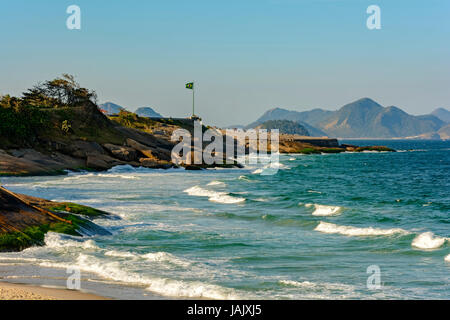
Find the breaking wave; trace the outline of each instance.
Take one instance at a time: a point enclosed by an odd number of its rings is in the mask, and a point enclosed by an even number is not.
[[[431,232],[424,232],[414,238],[411,245],[416,248],[423,249],[435,249],[440,247],[445,243],[447,239],[442,237],[436,236]]]
[[[234,197],[225,192],[220,192],[204,189],[198,186],[194,186],[183,191],[192,196],[208,197],[209,201],[226,204],[232,204],[244,202],[247,199],[239,197]]]
[[[206,185],[210,186],[225,186],[225,183],[221,181],[214,180],[212,181]]]
[[[343,207],[336,206],[332,206],[324,205],[314,204],[315,209],[312,215],[317,216],[331,216],[339,214],[342,208]]]
[[[403,229],[398,228],[386,229],[382,229],[370,227],[363,228],[348,226],[340,226],[332,223],[322,222],[322,220],[314,230],[324,233],[331,234],[340,234],[348,236],[388,236],[396,234],[409,234],[409,232]]]
[[[284,285],[298,287],[302,287],[311,288],[316,287],[316,284],[308,281],[303,281],[301,282],[289,280],[280,280],[279,283]]]
[[[194,298],[221,299],[240,299],[233,289],[227,288],[212,284],[205,283],[198,281],[190,281],[146,276],[132,272],[125,271],[118,262],[105,262],[88,255],[80,254],[74,263],[63,263],[43,262],[39,264],[44,267],[53,267],[58,268],[77,267],[86,272],[91,272],[100,276],[103,278],[129,284],[142,285],[146,286],[146,290],[165,296],[177,297]]]

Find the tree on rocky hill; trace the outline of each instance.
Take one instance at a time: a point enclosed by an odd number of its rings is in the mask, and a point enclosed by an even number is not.
[[[44,108],[55,107],[65,107],[76,106],[89,101],[96,103],[97,96],[95,92],[82,87],[77,83],[72,75],[63,74],[62,77],[51,80],[34,86],[34,87],[23,93],[22,103],[27,106],[44,107]]]

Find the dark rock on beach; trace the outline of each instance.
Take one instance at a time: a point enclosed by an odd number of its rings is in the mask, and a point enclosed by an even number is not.
[[[34,245],[43,245],[45,234],[50,231],[67,234],[75,236],[90,235],[111,235],[107,230],[97,225],[90,220],[100,217],[110,216],[109,213],[89,207],[71,203],[60,203],[38,198],[14,193],[0,186],[0,251],[18,251]]]

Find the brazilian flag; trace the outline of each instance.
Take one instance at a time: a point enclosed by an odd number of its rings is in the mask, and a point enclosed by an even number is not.
[[[186,85],[187,90],[188,89],[192,89],[192,91],[194,87],[194,83],[192,82],[188,83]]]

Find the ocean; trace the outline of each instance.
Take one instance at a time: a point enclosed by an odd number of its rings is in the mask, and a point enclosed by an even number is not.
[[[64,176],[1,178],[1,183],[12,191],[59,201],[71,201],[108,211],[121,219],[100,219],[95,222],[111,231],[113,235],[78,238],[54,233],[47,234],[44,247],[32,247],[18,253],[0,253],[0,278],[6,281],[54,286],[65,286],[68,268],[79,268],[81,272],[81,289],[114,298],[131,299],[429,299],[450,299],[450,141],[406,141],[402,140],[354,141],[343,140],[339,142],[361,145],[384,145],[397,149],[396,153],[374,152],[309,155],[292,154],[280,156],[280,168],[275,175],[261,175],[261,165],[249,165],[242,169],[218,169],[198,171],[186,171],[182,169],[158,170],[120,166],[105,172],[71,172]],[[378,286],[372,287],[375,274]]]

